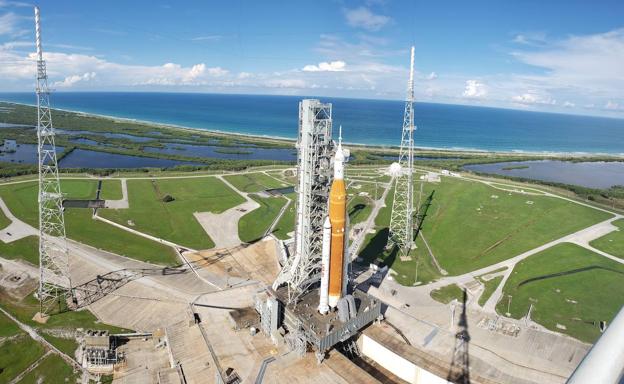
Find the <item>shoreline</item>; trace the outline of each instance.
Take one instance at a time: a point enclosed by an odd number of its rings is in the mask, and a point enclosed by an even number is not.
[[[489,155],[512,156],[543,157],[562,158],[560,157],[581,158],[602,158],[606,157],[613,158],[613,161],[624,161],[624,152],[618,153],[592,152],[569,152],[547,151],[507,150],[493,150],[474,148],[450,147],[436,147],[416,146],[413,148],[417,151],[425,152],[429,151],[444,154],[452,154],[475,155],[485,156]],[[251,134],[213,129],[198,128],[166,123],[123,117],[59,108],[51,108],[54,110],[71,113],[88,117],[94,117],[135,124],[145,125],[168,129],[197,133],[201,133],[222,136],[233,136],[248,139],[261,139],[267,141],[276,141],[282,143],[295,143],[296,139],[280,136]],[[354,143],[345,141],[344,144],[354,147],[371,150],[379,152],[386,151],[399,152],[399,146],[389,145],[374,145],[358,143]],[[0,100],[1,103],[32,107],[36,107],[36,105],[25,103],[21,103],[10,101]]]

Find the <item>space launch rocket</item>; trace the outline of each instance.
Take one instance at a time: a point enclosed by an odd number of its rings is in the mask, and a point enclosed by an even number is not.
[[[322,314],[326,314],[330,308],[335,308],[340,298],[346,294],[348,261],[346,233],[348,235],[347,210],[347,196],[344,178],[344,169],[345,155],[341,142],[341,127],[339,141],[334,160],[334,171],[333,180],[330,188],[328,214],[323,227],[323,234],[321,268],[321,276],[320,297],[318,310]]]

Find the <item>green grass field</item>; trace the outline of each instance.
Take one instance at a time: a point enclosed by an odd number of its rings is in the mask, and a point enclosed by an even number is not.
[[[29,236],[10,243],[5,243],[0,240],[0,256],[6,259],[21,259],[38,266],[39,263],[38,248],[39,241],[37,236]]]
[[[243,198],[217,178],[211,177],[204,178],[172,179],[138,180],[127,180],[130,209],[109,210],[105,209],[99,211],[100,215],[128,227],[129,220],[134,224],[132,228],[182,245],[197,249],[206,249],[214,247],[214,244],[192,213],[209,211],[215,213],[220,213],[243,202]],[[173,196],[174,200],[166,203],[161,200],[166,195]]]
[[[432,203],[424,220],[423,231],[440,265],[452,275],[461,274],[496,263],[606,219],[613,216],[607,213],[560,199],[543,196],[533,196],[502,191],[478,182],[465,181],[449,177],[443,177],[441,183],[424,183],[423,198],[433,193]]]
[[[275,188],[280,188],[288,186],[289,184],[279,181],[274,178],[263,173],[257,172],[259,173],[253,173],[225,176],[223,177],[236,188],[241,191],[250,193],[263,191],[264,190]]]
[[[296,193],[291,193],[286,195],[284,195],[292,200],[292,201],[276,225],[273,234],[279,239],[284,240],[288,238],[288,233],[293,232],[295,227],[296,205]]]
[[[44,358],[37,367],[23,377],[17,384],[38,384],[42,383],[51,384],[63,384],[77,382],[78,374],[74,372],[73,368],[66,363],[62,358],[55,354],[51,354]]]
[[[19,326],[10,319],[2,313],[0,313],[0,338],[8,337],[16,334],[19,332],[21,332]]]
[[[102,185],[100,193],[100,199],[107,200],[119,200],[123,198],[121,186],[121,181],[114,179],[108,179],[102,181]]]
[[[456,299],[460,302],[463,300],[463,291],[457,284],[451,284],[446,286],[439,288],[430,292],[431,297],[436,300],[444,304],[447,304]]]
[[[349,216],[349,222],[351,226],[364,221],[370,216],[372,209],[373,202],[369,197],[357,196],[350,197],[348,201],[347,211]]]
[[[0,346],[0,383],[8,383],[37,360],[44,354],[44,349],[42,345],[32,339],[21,331],[16,338],[3,342]]]
[[[66,231],[68,237],[79,242],[91,245],[91,246],[135,259],[156,264],[173,266],[179,264],[180,262],[175,251],[170,247],[149,239],[136,235],[103,222],[92,219],[91,210],[87,209],[68,209],[65,211]]]
[[[74,208],[65,210],[66,233],[69,238],[115,253],[137,259],[167,265],[177,264],[178,262],[175,252],[169,247],[104,223],[91,219],[91,209]],[[23,221],[38,228],[37,183],[24,183],[0,186],[0,194],[13,214]],[[8,258],[15,258],[22,255],[28,261],[36,265],[38,261],[37,239],[23,239],[15,243],[0,245],[0,254],[6,254]],[[97,182],[93,180],[65,180],[62,184],[63,191],[68,198],[79,198],[86,199],[95,197]]]
[[[591,246],[597,249],[610,254],[617,257],[624,258],[624,219],[620,219],[613,222],[613,224],[619,228],[619,230],[610,233],[604,236],[594,240],[590,244]]]
[[[282,197],[269,197],[265,198],[254,195],[249,195],[252,199],[260,204],[260,207],[242,216],[238,224],[239,238],[245,242],[252,242],[261,238],[277,216],[279,212],[286,202],[286,200]]]
[[[503,314],[507,311],[508,295],[512,295],[510,310],[511,316],[518,319],[526,315],[532,302],[533,308],[530,318],[551,330],[564,333],[586,342],[593,342],[601,335],[596,323],[603,320],[610,321],[624,304],[624,265],[613,261],[574,244],[562,243],[527,258],[516,265],[503,290],[503,299],[497,304],[497,311]],[[564,325],[566,329],[557,328],[557,324]]]
[[[484,290],[478,300],[478,305],[483,306],[494,292],[501,282],[503,278],[502,274],[487,281],[480,279],[484,286]]]
[[[6,217],[4,213],[0,210],[0,229],[4,229],[5,228],[12,223],[11,222],[7,217]]]

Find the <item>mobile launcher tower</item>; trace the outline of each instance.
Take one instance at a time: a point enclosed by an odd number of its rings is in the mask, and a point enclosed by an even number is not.
[[[349,156],[349,151],[342,148],[341,136],[336,144],[332,139],[332,105],[313,99],[304,99],[299,104],[298,167],[296,230],[294,250],[287,260],[272,287],[256,297],[256,308],[261,315],[262,330],[277,343],[283,337],[290,348],[302,356],[310,349],[315,352],[319,362],[325,357],[325,353],[338,344],[351,349],[351,338],[363,328],[380,317],[381,302],[361,291],[352,291],[349,282],[350,260],[348,253],[348,234],[347,195],[344,173],[344,165]]]

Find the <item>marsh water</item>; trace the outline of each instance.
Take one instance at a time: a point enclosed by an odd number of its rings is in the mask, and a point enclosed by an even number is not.
[[[624,162],[576,162],[549,160],[537,160],[535,161],[501,162],[501,163],[467,165],[462,169],[478,172],[552,182],[583,186],[583,187],[604,189],[617,185],[624,185]]]

